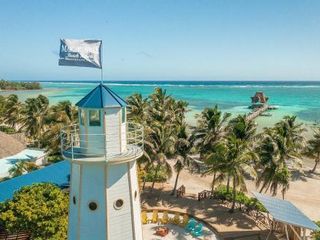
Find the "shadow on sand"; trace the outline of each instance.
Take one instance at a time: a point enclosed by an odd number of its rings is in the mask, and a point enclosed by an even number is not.
[[[239,235],[240,239],[246,239],[241,237],[240,236],[252,235],[256,235],[256,240],[258,235],[262,236],[267,235],[268,229],[259,227],[256,223],[255,220],[240,210],[236,210],[232,213],[229,212],[230,208],[217,200],[209,199],[198,201],[195,195],[187,194],[183,198],[178,198],[170,194],[172,190],[161,184],[152,191],[147,187],[141,195],[142,207],[148,209],[167,209],[187,213],[196,217],[204,221],[223,239],[237,239]],[[247,238],[251,240],[255,238]]]

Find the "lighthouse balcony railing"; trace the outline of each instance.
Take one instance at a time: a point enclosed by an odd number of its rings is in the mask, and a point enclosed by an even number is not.
[[[115,162],[124,161],[137,158],[143,154],[144,144],[144,133],[143,126],[139,124],[131,122],[127,122],[124,127],[108,127],[106,134],[90,134],[82,133],[78,125],[68,126],[61,131],[61,153],[64,158],[74,161],[90,161],[94,162],[99,161],[106,161]]]

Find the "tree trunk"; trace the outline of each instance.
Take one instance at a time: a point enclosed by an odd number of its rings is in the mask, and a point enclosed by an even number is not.
[[[234,176],[233,179],[233,195],[232,202],[232,206],[230,210],[231,213],[233,213],[235,208],[236,196],[236,180]]]
[[[212,187],[211,185],[212,189],[211,188],[212,196],[214,194],[214,190],[216,178],[216,172],[214,172],[212,183]]]
[[[156,168],[156,169],[154,177],[151,188],[151,192],[153,192],[154,187],[156,180],[158,176],[158,172],[160,168],[159,164]]]
[[[178,171],[176,177],[174,187],[171,193],[172,196],[173,194],[173,197],[176,193],[176,191],[178,183],[178,179],[181,171]]]
[[[227,193],[229,193],[230,189],[230,176],[228,173],[227,180],[227,184],[226,189],[227,187]]]
[[[259,192],[260,193],[262,193],[264,189],[265,189],[267,185],[267,182],[265,181],[262,186]],[[268,189],[266,189],[266,190],[267,190]]]
[[[315,164],[312,170],[311,169],[311,173],[314,173],[316,169],[319,162],[319,157],[316,161],[315,159]]]
[[[142,191],[144,191],[146,183],[146,178],[144,176],[143,180]]]

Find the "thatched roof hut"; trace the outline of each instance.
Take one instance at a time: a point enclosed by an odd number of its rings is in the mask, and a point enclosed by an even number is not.
[[[267,102],[269,98],[266,96],[265,95],[263,92],[256,92],[254,96],[252,97],[251,98],[253,104],[257,104],[258,103],[263,104],[267,103]]]
[[[7,134],[0,131],[0,158],[3,158],[9,156],[14,155],[20,152],[27,147],[24,144],[17,140],[13,137]]]

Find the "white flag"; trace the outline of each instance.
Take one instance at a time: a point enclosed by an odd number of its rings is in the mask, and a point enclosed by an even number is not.
[[[65,39],[61,39],[59,65],[64,66],[76,66],[85,67],[102,68],[101,55],[102,40],[81,40]]]

